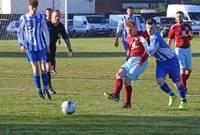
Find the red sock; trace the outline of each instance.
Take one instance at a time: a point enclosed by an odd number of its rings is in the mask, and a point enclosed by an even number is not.
[[[181,84],[184,86],[186,91],[187,91],[187,86],[186,82],[187,78],[186,80],[186,75],[185,74],[181,74],[180,77]]]
[[[114,95],[117,97],[119,97],[119,95],[123,85],[123,83],[122,79],[116,79],[115,85],[114,88]]]
[[[189,75],[187,74],[185,74],[186,81],[187,80],[189,79]]]
[[[129,86],[125,86],[124,88],[125,92],[125,100],[126,104],[131,104],[131,98],[132,90],[132,86],[130,84]]]

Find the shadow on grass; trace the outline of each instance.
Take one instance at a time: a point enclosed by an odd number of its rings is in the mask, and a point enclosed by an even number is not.
[[[101,57],[125,57],[125,53],[123,52],[74,52],[74,58],[88,58],[92,57],[90,58]],[[17,52],[0,52],[0,57],[9,58],[16,58],[25,57],[25,53]],[[56,57],[59,58],[65,58],[66,56],[66,52],[58,52]],[[193,53],[192,56],[195,57],[200,57],[200,53]]]
[[[125,55],[125,53],[123,52],[74,52],[74,58],[88,58],[92,57],[90,58],[101,57],[124,57]],[[0,58],[4,57],[5,58],[15,58],[26,57],[26,54],[25,53],[17,52],[0,52]],[[56,57],[59,58],[65,58],[66,56],[66,52],[58,52]]]
[[[196,135],[200,133],[200,117],[170,117],[164,116],[166,117],[144,116],[146,117],[138,116],[127,116],[105,115],[75,115],[69,116],[51,117],[45,116],[47,117],[25,116],[1,116],[0,114],[1,123],[5,123],[0,125],[0,134],[11,135],[13,134],[18,135],[26,134],[31,135],[39,134],[46,135],[76,135],[80,134],[89,135],[97,135],[95,134],[104,135],[115,135],[119,134],[120,135],[124,134],[145,135],[172,135],[170,134],[177,135]],[[6,123],[11,123],[7,125]]]

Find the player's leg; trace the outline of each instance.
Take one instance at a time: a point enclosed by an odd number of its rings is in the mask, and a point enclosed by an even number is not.
[[[49,90],[50,94],[56,94],[56,91],[53,89],[51,81],[51,54],[47,54],[47,56],[46,67],[48,76]]]
[[[27,56],[28,60],[31,64],[33,73],[33,78],[36,88],[38,95],[40,98],[45,99],[43,95],[43,93],[41,89],[40,76],[39,72],[39,68],[37,56],[37,52],[34,52],[26,51]]]
[[[180,104],[179,109],[186,109],[187,105],[187,101],[185,93],[186,91],[185,92],[185,87],[181,84],[180,79],[180,70],[179,63],[177,59],[173,59],[169,65],[168,63],[169,67],[169,73],[168,71],[170,79],[176,84],[177,90],[179,94],[181,100]]]
[[[56,50],[52,50],[51,53],[51,72],[53,73],[57,73],[56,70],[56,57],[55,59],[56,54]]]
[[[174,103],[176,99],[176,96],[173,92],[169,87],[168,85],[165,81],[165,80],[167,73],[166,67],[164,66],[168,65],[163,63],[157,62],[156,69],[156,79],[157,83],[160,87],[161,90],[165,92],[165,93],[169,95],[169,99],[168,106],[172,106]]]
[[[125,77],[124,82],[125,97],[125,102],[123,106],[121,107],[126,109],[127,108],[131,108],[131,100],[132,90],[131,81],[133,80],[129,79],[131,78]]]
[[[126,57],[126,61],[128,61],[129,57],[130,59],[128,48],[128,43],[127,45],[126,41],[122,40],[122,43],[125,51]]]
[[[110,93],[108,92],[104,93],[104,96],[108,97],[107,98],[118,102],[120,97],[120,93],[123,85],[123,80],[122,80],[125,74],[125,72],[123,68],[121,68],[117,73],[115,79],[116,77],[114,88],[114,93]]]
[[[185,82],[186,94],[187,92],[187,81],[189,78],[192,71],[192,57],[191,48],[187,48],[185,51],[185,55],[184,55],[186,60],[185,75]]]
[[[39,55],[40,65],[41,73],[43,84],[43,90],[45,94],[46,94],[48,99],[51,100],[51,97],[48,90],[49,88],[49,84],[47,71],[46,64],[46,59],[47,59],[45,50],[41,51],[39,51]]]

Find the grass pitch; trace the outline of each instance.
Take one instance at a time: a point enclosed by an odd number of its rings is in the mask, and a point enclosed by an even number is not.
[[[163,92],[159,88],[156,84],[154,71],[155,69],[155,62],[154,58],[149,58],[149,64],[147,69],[133,85],[132,108],[127,110],[120,109],[124,101],[124,91],[121,92],[121,99],[119,103],[111,102],[104,98],[103,93],[107,91],[112,91],[115,78],[115,74],[123,63],[125,59],[122,46],[116,49],[113,45],[114,38],[77,38],[71,40],[74,53],[74,58],[70,59],[66,57],[66,48],[63,44],[58,45],[57,62],[57,69],[58,73],[52,75],[52,83],[57,93],[53,98],[51,102],[39,100],[33,83],[31,66],[27,61],[25,54],[19,52],[19,48],[16,41],[0,41],[0,135],[80,135],[121,135],[125,134],[136,135],[196,135],[200,134],[200,90],[199,92],[200,70],[199,66],[200,60],[200,38],[194,38],[192,42],[193,60],[193,71],[188,83],[188,93],[189,109],[181,111],[177,109],[179,102],[169,109],[167,105],[168,103],[168,96]],[[70,99],[74,100],[77,105],[76,112],[72,115],[64,116],[61,111],[60,106],[62,102]],[[170,84],[170,87],[174,89],[173,84],[167,79]]]

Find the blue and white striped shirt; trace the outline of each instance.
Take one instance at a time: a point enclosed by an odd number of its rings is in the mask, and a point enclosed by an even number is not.
[[[125,22],[128,20],[133,20],[137,26],[138,31],[141,31],[140,23],[138,17],[134,15],[133,14],[130,18],[128,15],[125,15],[121,17],[119,21],[117,29],[117,33],[123,32],[122,33],[122,40],[125,41],[126,41],[126,38],[128,34],[127,33],[125,27]]]
[[[50,39],[49,32],[45,18],[43,14],[39,13],[37,13],[33,16],[30,16],[27,12],[27,14],[21,16],[20,19],[20,26],[18,30],[18,41],[20,46],[24,45],[27,49],[29,51],[39,51],[43,50],[47,47],[49,47],[50,43]],[[45,38],[46,44],[45,43],[42,35],[42,31],[43,33]]]
[[[150,36],[150,44],[147,43],[147,41],[142,41],[143,46],[144,46],[146,51],[150,56],[154,56],[155,57],[157,61],[163,62],[171,59],[176,56],[175,52],[170,48],[169,47],[162,37],[161,36],[159,32],[155,32],[154,34]]]

